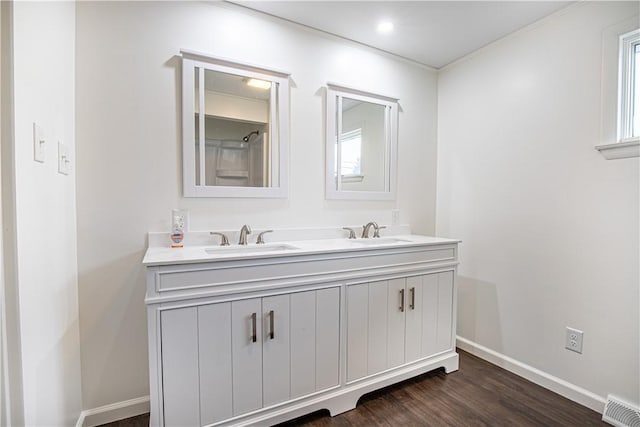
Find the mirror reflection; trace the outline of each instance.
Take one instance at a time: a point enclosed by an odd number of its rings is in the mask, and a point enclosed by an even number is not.
[[[333,199],[390,200],[395,198],[396,181],[397,121],[398,104],[396,99],[329,84],[327,91],[327,143],[326,198]]]
[[[185,197],[287,197],[287,176],[289,125],[289,73],[238,63],[182,49],[183,167],[183,185]]]
[[[194,79],[196,96],[194,100],[195,120],[195,175],[196,185],[246,187],[268,187],[272,185],[269,129],[270,119],[271,82],[205,69],[204,74],[204,90],[200,91],[200,69],[196,67]],[[200,124],[200,93],[204,93],[204,122]],[[204,134],[204,147],[200,143],[200,136]],[[200,155],[204,155],[204,162],[200,161]],[[204,174],[200,170],[203,162]]]
[[[385,134],[385,109],[383,105],[358,100],[346,97],[341,97],[342,124],[341,131],[336,146],[336,152],[340,147],[340,151],[336,156],[336,160],[341,166],[334,169],[341,172],[341,189],[348,191],[385,191],[385,166],[388,159]]]

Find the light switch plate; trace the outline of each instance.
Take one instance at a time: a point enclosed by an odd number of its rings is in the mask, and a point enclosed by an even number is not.
[[[71,162],[69,156],[69,151],[67,145],[60,141],[58,141],[58,172],[61,174],[68,175],[70,170],[70,166]]]
[[[45,163],[46,147],[46,142],[44,137],[44,133],[41,127],[34,122],[33,125],[33,134],[34,160],[41,163]]]

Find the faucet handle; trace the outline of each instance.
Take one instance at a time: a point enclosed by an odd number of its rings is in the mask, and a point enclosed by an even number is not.
[[[376,238],[380,238],[380,234],[379,233],[381,229],[383,229],[388,228],[385,226],[379,226],[374,228],[374,233],[373,237]]]
[[[222,233],[218,232],[210,232],[210,235],[217,235],[221,237],[221,241],[220,246],[229,246],[230,244],[226,235]]]
[[[347,227],[343,227],[343,230],[345,230],[349,231],[349,235],[348,239],[356,239],[356,235],[354,230],[351,228]]]
[[[256,244],[263,244],[265,243],[263,237],[264,234],[269,233],[274,231],[272,230],[267,230],[260,233],[259,234],[257,238]]]

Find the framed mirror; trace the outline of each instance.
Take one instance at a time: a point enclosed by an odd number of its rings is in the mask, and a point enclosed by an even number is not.
[[[288,143],[289,137],[289,73],[282,72],[230,61],[191,51],[181,50],[182,58],[183,191],[185,197],[231,197],[282,198],[287,197]]]
[[[326,171],[326,199],[395,200],[396,193],[398,99],[387,97],[328,83],[327,92]]]

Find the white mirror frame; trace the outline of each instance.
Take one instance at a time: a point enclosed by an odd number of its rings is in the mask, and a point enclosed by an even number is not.
[[[289,73],[252,65],[240,63],[202,53],[181,49],[182,59],[182,97],[183,163],[183,189],[184,197],[217,197],[240,198],[286,198],[288,194],[289,119]],[[194,105],[194,67],[269,81],[276,84],[272,85],[272,92],[270,114],[270,134],[277,138],[277,154],[271,153],[273,163],[278,163],[278,170],[273,172],[273,181],[277,181],[279,185],[275,187],[251,187],[196,185],[195,169],[195,128],[192,124],[195,112]],[[200,114],[204,116],[204,109],[201,104]],[[204,156],[200,156],[201,162],[204,163]],[[204,167],[201,163],[201,170],[203,174]]]
[[[358,200],[395,200],[397,185],[397,144],[398,122],[398,99],[376,94],[331,83],[327,83],[326,102],[327,111],[326,124],[326,150],[325,199]],[[386,138],[385,161],[385,191],[347,191],[341,189],[342,176],[333,169],[337,163],[335,146],[338,136],[342,131],[342,115],[338,113],[342,110],[341,106],[343,97],[385,106],[385,134]],[[341,151],[337,149],[339,158]]]

